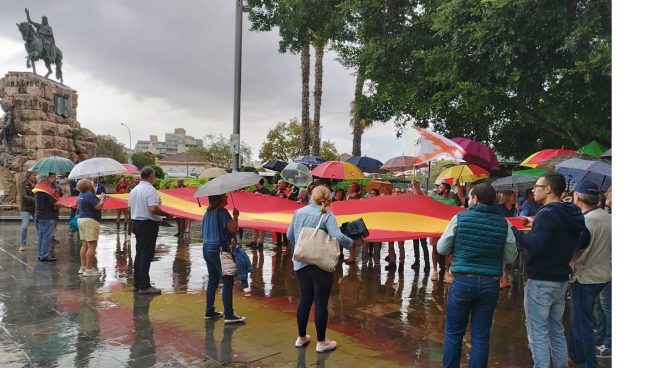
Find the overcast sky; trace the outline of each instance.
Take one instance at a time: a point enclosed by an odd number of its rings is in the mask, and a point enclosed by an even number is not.
[[[229,0],[164,1],[148,0],[132,1],[124,0],[82,1],[4,1],[0,21],[0,74],[10,71],[26,71],[24,46],[16,24],[25,20],[24,8],[28,7],[33,20],[40,21],[42,15],[47,15],[58,46],[64,53],[64,82],[79,93],[78,118],[82,125],[98,134],[111,134],[128,146],[128,132],[121,122],[128,124],[132,133],[132,145],[154,133],[163,140],[165,132],[172,132],[175,127],[185,127],[188,134],[200,138],[209,133],[228,136],[232,133],[233,97],[235,1]],[[244,14],[241,127],[242,139],[252,147],[256,159],[267,132],[278,122],[300,117],[301,108],[300,56],[278,53],[278,32],[257,33],[249,30],[250,24]],[[323,138],[335,142],[339,153],[352,152],[352,135],[349,125],[349,105],[354,93],[354,76],[335,60],[335,54],[331,51],[325,54],[322,112]],[[366,131],[363,138],[362,153],[383,161],[402,154],[415,154],[408,138],[396,139],[393,123],[378,124]],[[37,72],[45,75],[45,66],[39,61]]]

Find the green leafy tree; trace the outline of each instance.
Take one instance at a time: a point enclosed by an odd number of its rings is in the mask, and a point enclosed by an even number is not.
[[[158,179],[165,179],[166,177],[166,175],[161,167],[156,165],[153,165],[152,168],[154,169],[155,173],[155,177]]]
[[[111,135],[97,135],[96,137],[97,147],[96,152],[96,156],[101,157],[107,157],[112,158],[119,162],[124,163],[128,161],[127,155],[124,150],[125,148],[123,144],[119,143],[115,137]]]
[[[153,153],[145,151],[147,152],[139,152],[132,154],[132,161],[134,165],[141,169],[146,166],[151,166],[151,167],[155,165],[156,156]]]
[[[269,130],[265,141],[260,148],[259,158],[263,161],[276,160],[280,160],[290,162],[295,158],[302,154],[300,139],[302,129],[300,124],[297,119],[293,119],[288,122],[279,122],[273,129]],[[326,140],[321,146],[320,156],[328,160],[335,160],[338,156],[336,148],[333,142]],[[310,133],[314,126],[310,125]]]
[[[440,1],[348,0],[345,9],[351,24],[356,26],[357,45],[362,46],[355,59],[359,70],[364,69],[369,86],[358,107],[365,116],[378,120],[393,120],[400,127],[408,123],[435,129],[450,137],[463,136],[491,144],[497,152],[505,156],[522,157],[541,148],[579,146],[593,139],[609,145],[611,134],[611,2],[607,0],[540,1],[536,0],[450,0]]]
[[[232,158],[230,140],[221,134],[217,136],[211,134],[206,136],[203,147],[195,147],[190,151],[203,159],[209,162],[214,166],[223,168],[227,168],[231,167]],[[251,159],[251,148],[246,143],[242,141],[240,147],[240,155],[242,158],[243,162],[249,162]]]

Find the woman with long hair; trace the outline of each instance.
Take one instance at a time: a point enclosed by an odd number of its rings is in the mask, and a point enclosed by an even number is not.
[[[311,340],[310,336],[306,334],[306,329],[312,304],[316,306],[314,314],[318,341],[315,350],[320,353],[336,349],[337,343],[326,339],[326,332],[328,316],[328,303],[333,281],[333,273],[325,271],[314,265],[305,264],[294,259],[293,262],[300,293],[299,303],[297,309],[298,338],[296,339],[295,346],[300,347],[306,346]],[[330,236],[336,239],[340,245],[348,249],[352,246],[353,240],[341,233],[337,224],[335,216],[329,209],[331,202],[330,198],[331,192],[327,187],[319,186],[312,191],[310,204],[295,211],[287,233],[288,239],[295,242],[303,227],[316,227],[320,220],[320,228],[325,230]]]
[[[202,227],[203,249],[203,256],[206,262],[209,274],[206,296],[206,306],[205,319],[220,318],[224,313],[216,312],[214,305],[216,291],[220,278],[223,284],[222,296],[225,318],[225,323],[232,323],[245,322],[246,318],[235,314],[233,308],[233,297],[232,293],[234,281],[234,276],[222,275],[220,252],[231,252],[231,241],[233,234],[237,231],[239,211],[235,208],[231,216],[225,207],[228,202],[226,194],[208,196],[209,205],[203,217]]]

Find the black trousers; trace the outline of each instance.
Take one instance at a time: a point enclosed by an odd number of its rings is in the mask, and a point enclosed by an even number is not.
[[[325,339],[328,316],[328,302],[333,282],[333,273],[325,271],[314,265],[308,265],[295,272],[299,284],[300,296],[297,313],[298,336],[305,336],[312,304],[313,302],[315,307],[314,314],[315,324],[317,332],[317,341],[324,341]]]
[[[425,264],[429,267],[430,263],[429,254],[427,243],[427,238],[422,238],[420,239],[413,239],[413,246],[415,261],[417,263],[419,263],[420,258],[419,247],[419,241],[423,252]]]
[[[134,287],[139,290],[144,290],[151,287],[149,273],[150,265],[154,257],[156,243],[159,227],[159,222],[148,220],[133,220],[133,229],[136,239],[136,254],[134,262]]]

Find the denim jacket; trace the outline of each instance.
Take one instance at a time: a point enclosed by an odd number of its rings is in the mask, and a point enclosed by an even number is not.
[[[294,212],[292,220],[287,232],[287,238],[294,243],[297,235],[299,235],[303,227],[310,227],[315,228],[322,214],[321,211],[321,206],[314,204],[310,204]],[[353,241],[341,232],[337,224],[336,219],[332,211],[328,211],[325,215],[322,222],[321,227],[325,227],[327,233],[338,241],[339,245],[347,249],[351,248]],[[296,271],[308,265],[304,263],[294,260],[293,259],[294,271]]]

